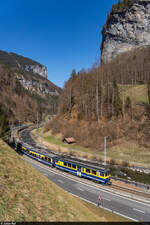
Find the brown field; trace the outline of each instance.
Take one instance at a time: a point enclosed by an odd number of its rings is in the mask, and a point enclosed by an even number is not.
[[[113,159],[114,160],[119,164],[121,164],[125,162],[125,161],[129,163],[130,165],[134,165],[148,167],[150,164],[150,151],[148,147],[145,147],[132,142],[124,142],[123,144],[119,144],[112,147],[108,147],[107,150],[107,160],[108,162]],[[54,150],[76,156],[87,158],[91,160],[93,159],[97,159],[99,161],[103,161],[104,157],[104,155],[103,151],[93,151],[92,149],[79,146],[75,144],[71,145],[64,144],[61,140],[62,140],[62,135],[53,135],[50,131],[46,133],[44,133],[44,145]],[[37,138],[36,134],[37,132],[35,130],[31,133],[39,140],[37,141],[41,142],[41,133],[39,129],[39,137]]]

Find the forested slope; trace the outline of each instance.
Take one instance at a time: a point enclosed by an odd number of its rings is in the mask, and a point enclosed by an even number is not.
[[[61,88],[57,87],[57,86],[47,79],[47,72],[46,67],[37,62],[33,60],[14,53],[9,53],[4,51],[0,51],[0,89],[1,95],[0,100],[0,104],[4,106],[7,115],[10,123],[15,123],[22,122],[20,123],[29,122],[35,122],[37,118],[37,111],[39,116],[39,122],[42,118],[42,115],[52,114],[56,114],[58,103],[58,99],[61,92]]]
[[[95,149],[99,148],[103,150],[103,141],[104,136],[107,136],[107,142],[108,146],[112,146],[118,144],[128,141],[132,141],[139,144],[149,145],[150,125],[149,119],[150,117],[150,84],[150,47],[145,48],[141,48],[121,55],[110,62],[99,66],[95,66],[87,71],[82,71],[77,74],[73,71],[70,78],[66,84],[60,99],[58,114],[56,119],[57,123],[55,121],[46,127],[46,130],[52,129],[54,134],[61,132],[65,136],[74,136],[79,144]]]

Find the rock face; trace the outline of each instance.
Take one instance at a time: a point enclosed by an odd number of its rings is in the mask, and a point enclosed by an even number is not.
[[[21,84],[24,88],[33,94],[38,95],[42,97],[51,96],[59,96],[61,92],[61,88],[60,88],[55,85],[50,81],[47,78],[47,67],[29,58],[19,55],[15,53],[10,53],[3,51],[0,50],[0,64],[9,66],[9,68],[13,68],[14,69],[12,70],[17,72],[13,73],[17,79]],[[37,74],[39,75],[41,76],[37,76]]]
[[[24,65],[20,68],[23,68],[21,69],[29,72],[32,72],[40,75],[41,76],[42,76],[47,79],[47,70],[46,66],[38,65]]]
[[[20,74],[16,76],[18,80],[24,88],[32,93],[36,93],[37,95],[44,96],[48,95],[55,96],[59,96],[60,94],[61,89],[51,85],[49,81],[48,80],[43,82],[42,82],[39,80],[26,79],[23,75]]]
[[[116,4],[114,9],[112,8],[111,12],[108,16],[106,23],[103,28],[102,33],[101,55],[101,59],[104,63],[109,61],[111,60],[120,54],[131,50],[138,47],[150,45],[150,0],[124,0],[123,2]]]

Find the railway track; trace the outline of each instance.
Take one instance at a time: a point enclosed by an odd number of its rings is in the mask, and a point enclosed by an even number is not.
[[[115,191],[119,191],[123,192],[127,194],[130,194],[131,197],[136,196],[140,197],[145,198],[149,201],[150,201],[150,193],[148,193],[145,191],[141,191],[130,188],[124,187],[125,186],[120,186],[115,184],[111,184],[113,185],[109,186],[109,190]],[[94,185],[94,186],[104,188],[104,185],[93,183],[93,181],[88,180],[84,179],[84,182],[82,178],[82,181],[82,182]],[[24,142],[24,139],[25,135],[21,135],[21,138]],[[67,176],[68,176],[72,177],[73,175],[67,173]],[[80,179],[81,181],[81,178],[77,177],[74,178],[78,180]],[[36,143],[34,141],[34,148],[36,147]],[[58,172],[61,173],[62,173],[66,175],[66,173],[65,173],[61,171]],[[49,150],[49,152],[55,153],[53,151]],[[33,141],[30,140],[30,145]],[[26,144],[28,139],[27,137]],[[41,150],[39,147],[38,150]],[[47,167],[46,165],[42,164],[43,165]],[[54,169],[52,168],[51,168],[52,170]],[[30,137],[29,133],[28,134]],[[48,150],[47,148],[46,151]],[[106,189],[106,186],[105,187]]]
[[[113,193],[117,194],[117,191],[120,196],[124,196],[132,199],[139,200],[144,203],[150,203],[150,194],[138,191],[137,191],[116,185],[112,185],[108,186],[97,183],[87,179],[78,177],[72,174],[61,171],[55,168],[52,168],[29,157],[25,155],[23,155],[23,159],[24,158],[48,170],[50,171],[48,172],[54,172],[58,174],[66,176],[71,179],[73,178],[75,180],[91,186],[95,187],[100,190],[106,190]]]
[[[112,188],[122,191],[132,194],[137,195],[141,197],[148,198],[150,201],[150,193],[142,192],[144,191],[139,191],[134,189],[128,188],[121,186],[112,184],[111,187]]]

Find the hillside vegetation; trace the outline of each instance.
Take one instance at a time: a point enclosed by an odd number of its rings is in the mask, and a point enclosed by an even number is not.
[[[17,123],[20,121],[21,123],[30,122],[35,122],[37,118],[37,111],[39,115],[39,120],[42,120],[43,115],[54,114],[56,113],[58,105],[58,100],[60,92],[61,94],[61,89],[45,78],[39,75],[32,72],[24,71],[21,66],[28,65],[37,65],[42,66],[40,63],[36,62],[31,59],[18,55],[14,53],[9,53],[4,51],[0,51],[0,91],[1,93],[0,104],[4,107],[10,123]],[[21,84],[24,83],[24,85],[28,85],[27,88]],[[57,91],[58,95],[52,95]],[[45,92],[45,88],[49,93]],[[42,90],[44,94],[42,96]]]
[[[13,150],[9,147],[0,139],[0,221],[12,221],[16,222],[23,221],[85,221],[128,221],[121,217],[106,211],[88,203],[82,201],[78,198],[73,197],[51,182],[47,178],[37,171],[27,163]]]
[[[63,137],[73,136],[76,140],[78,144],[84,147],[92,149],[93,153],[99,152],[103,152],[104,146],[104,137],[107,136],[107,146],[110,150],[110,156],[115,157],[116,154],[120,159],[121,150],[126,149],[127,155],[126,160],[131,160],[131,151],[137,152],[144,148],[145,157],[147,157],[150,145],[150,94],[150,46],[146,48],[140,48],[130,52],[122,54],[115,59],[108,63],[97,66],[95,66],[87,71],[83,70],[78,73],[73,71],[68,82],[67,81],[60,99],[57,117],[45,127],[45,132],[51,130],[53,136],[54,135],[61,133]],[[112,154],[116,145],[119,153]],[[127,144],[128,143],[132,144],[133,148],[128,149]]]
[[[127,9],[135,3],[139,1],[140,0],[118,0],[118,3],[113,5],[111,9],[111,13],[115,13],[126,10]]]
[[[13,53],[9,53],[5,51],[0,50],[0,64],[6,64],[12,67],[12,66],[14,67],[18,67],[18,62],[20,66],[27,65],[37,65],[42,66],[41,64],[33,60],[26,57],[24,57],[20,55]]]

